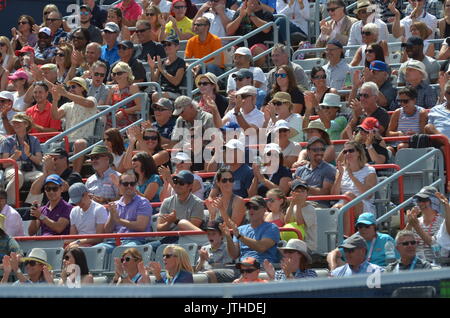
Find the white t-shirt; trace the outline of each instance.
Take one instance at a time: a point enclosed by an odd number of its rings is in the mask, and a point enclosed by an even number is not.
[[[113,159],[113,163],[116,169],[118,169],[121,161],[125,153],[126,152],[122,153],[122,155],[118,155],[114,153],[112,153]]]
[[[70,223],[75,226],[79,234],[96,234],[96,225],[101,224],[106,224],[108,217],[108,212],[104,206],[94,201],[92,201],[89,208],[85,213],[79,206],[72,208],[70,215]]]
[[[363,27],[362,22],[361,20],[356,22],[351,26],[349,40],[347,45],[359,45],[363,44],[361,32]],[[379,42],[383,40],[387,41],[388,39],[388,34],[389,34],[386,23],[380,19],[375,19],[374,24],[378,25],[378,40],[375,42]],[[347,53],[351,52],[347,49]],[[350,56],[348,55],[346,54],[346,56]]]
[[[307,206],[302,208],[302,215],[306,225],[305,232],[306,236],[304,240],[307,245],[307,246],[311,251],[315,251],[317,248],[317,216],[314,208],[312,205],[308,204]],[[297,206],[294,206],[294,215],[296,215],[296,212]]]
[[[302,126],[303,119],[301,115],[296,113],[292,113],[289,117],[285,119],[288,123],[289,127],[295,129],[298,133],[294,136],[288,139],[291,141],[294,142],[303,142],[303,138],[304,138]],[[270,119],[267,126],[267,134],[271,133],[272,130],[274,126],[274,124],[271,119]]]
[[[203,17],[205,17],[209,20],[211,24],[209,32],[221,38],[227,36],[225,28],[223,24],[222,23],[220,16],[210,11],[208,11],[203,14]],[[231,20],[232,20],[233,17],[235,13],[236,12],[227,8],[226,8],[224,12],[226,17]]]
[[[250,67],[249,69],[253,74],[253,80],[256,81],[261,82],[263,85],[259,88],[266,91],[267,91],[267,79],[263,71],[258,67]],[[235,73],[231,73],[228,77],[227,86],[227,93],[231,91],[235,91],[236,89],[236,82],[232,75],[238,72],[233,72]]]
[[[429,29],[433,30],[433,32],[437,27],[437,18],[434,16],[426,12],[425,16],[421,15],[416,21],[424,22],[426,24]],[[404,32],[405,40],[412,36],[410,29],[411,26],[413,22],[410,16],[407,16],[400,21],[400,26],[404,28]],[[434,35],[434,31],[432,34],[428,37],[428,39],[432,39]]]
[[[14,98],[13,109],[19,112],[25,112],[27,108],[25,102],[24,103],[25,94],[19,97],[18,94],[17,90],[16,92],[13,93]]]
[[[241,110],[243,117],[248,124],[254,125],[260,128],[263,126],[265,120],[264,117],[264,113],[258,110],[255,106],[252,111],[246,114]],[[251,129],[253,133],[252,133],[241,131],[241,135],[238,139],[242,140],[245,135],[245,141],[246,145],[258,144],[257,135],[254,134],[253,129]],[[226,115],[222,118],[227,120],[227,122],[233,122],[238,123],[238,122],[234,114],[234,108],[227,113],[225,114]]]
[[[97,102],[95,98],[96,97],[88,96],[87,99],[91,100],[95,103],[95,107],[90,108],[79,105],[73,102],[69,102],[62,105],[60,109],[64,110],[65,116],[65,128],[66,130],[71,128],[83,121],[91,117],[97,113]],[[74,142],[78,139],[84,138],[88,138],[89,136],[93,136],[94,132],[95,125],[95,121],[93,121],[83,126],[68,135],[69,142]]]
[[[350,178],[346,169],[342,177],[341,184],[341,193],[350,192],[358,196],[362,193],[358,189],[354,183]],[[376,174],[376,170],[372,167],[367,165],[358,171],[353,173],[354,177],[360,182],[364,184],[365,182],[365,178],[370,174]],[[364,205],[364,212],[368,212],[375,213],[375,208],[373,204],[374,196],[373,196],[368,200],[366,199],[362,201]]]

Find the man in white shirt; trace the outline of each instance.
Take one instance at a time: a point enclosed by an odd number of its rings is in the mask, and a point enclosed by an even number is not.
[[[74,183],[69,189],[69,194],[70,198],[69,203],[76,206],[70,211],[70,235],[85,234],[99,234],[104,233],[104,227],[108,218],[108,212],[104,206],[92,200],[91,201],[87,187],[82,183]],[[77,245],[90,246],[97,244],[103,241],[103,239],[79,239],[77,240],[71,241],[68,247],[72,247]]]
[[[350,35],[348,45],[363,45],[361,32],[363,27],[368,23],[373,23],[377,25],[379,30],[378,35],[378,40],[380,41],[384,40],[387,41],[389,32],[386,23],[380,19],[375,17],[375,6],[371,4],[370,0],[365,0],[361,1],[358,1],[357,7],[354,11],[357,16],[359,20],[353,24],[350,30]],[[347,51],[348,55],[351,51]]]
[[[5,231],[7,235],[11,237],[20,236],[24,236],[24,231],[22,219],[19,213],[13,208],[7,204],[7,193],[4,189],[0,189],[0,214],[4,215],[6,218],[4,226],[5,226]]]
[[[236,122],[243,130],[243,132],[246,137],[246,145],[253,144],[258,144],[257,136],[259,128],[262,128],[264,123],[264,114],[256,108],[256,101],[257,89],[254,87],[249,85],[243,87],[236,92],[236,104],[235,108],[226,113],[222,121],[222,127],[229,122]]]
[[[253,86],[254,86],[263,90],[267,90],[267,80],[265,75],[261,68],[251,66],[253,58],[250,49],[245,47],[239,47],[235,52],[233,58],[234,67],[235,67],[239,70],[243,68],[249,69],[253,74],[253,80],[254,78]],[[233,77],[234,72],[228,76],[227,89],[225,90],[229,93],[236,90],[236,83]]]
[[[222,38],[227,36],[226,31],[226,27],[228,23],[230,23],[235,13],[233,10],[226,8],[226,0],[210,0],[205,2],[198,11],[193,20],[196,20],[197,18],[202,16],[207,18],[211,24],[209,32],[217,36]],[[229,41],[221,41],[225,44]]]

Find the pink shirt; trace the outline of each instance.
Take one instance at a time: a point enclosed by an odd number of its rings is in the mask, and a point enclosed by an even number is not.
[[[125,9],[124,4],[125,3],[121,2],[114,7],[120,8],[124,17],[128,20],[138,20],[139,17],[142,13],[142,7],[133,0],[132,0],[131,4],[127,7]]]

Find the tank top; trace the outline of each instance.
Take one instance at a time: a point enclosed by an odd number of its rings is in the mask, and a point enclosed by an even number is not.
[[[414,106],[416,107],[415,111],[413,115],[407,115],[401,107],[400,114],[398,121],[398,131],[401,131],[406,133],[408,131],[413,131],[416,133],[420,133],[420,113],[423,109],[423,108],[419,106]]]
[[[329,93],[330,89],[331,91],[331,86],[330,88],[329,86],[322,96],[319,103],[323,103],[324,98],[325,94]]]
[[[129,87],[120,90],[117,84],[112,89],[113,91],[111,104],[114,105],[119,102],[130,96],[131,96]],[[125,118],[120,120],[116,120],[116,128],[123,128],[129,125],[137,120],[137,114],[127,114]],[[107,129],[112,127],[112,122],[111,115],[108,115],[107,120],[106,129]],[[120,108],[126,109],[135,106],[134,100]]]

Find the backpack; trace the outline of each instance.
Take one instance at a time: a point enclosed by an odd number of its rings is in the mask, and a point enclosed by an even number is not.
[[[425,134],[416,134],[409,137],[409,147],[412,148],[422,148],[433,147],[431,140],[429,136]]]

